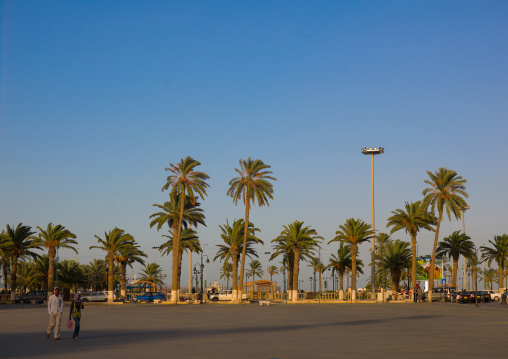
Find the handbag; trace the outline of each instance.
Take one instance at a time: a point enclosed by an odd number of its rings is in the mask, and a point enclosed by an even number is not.
[[[67,327],[70,331],[72,328],[72,321],[70,318],[67,323]]]

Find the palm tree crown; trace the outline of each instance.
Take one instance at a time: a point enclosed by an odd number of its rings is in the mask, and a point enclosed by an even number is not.
[[[33,236],[34,242],[39,246],[43,246],[48,249],[49,260],[48,285],[48,296],[52,295],[53,290],[54,270],[54,262],[56,251],[59,247],[70,249],[77,253],[78,253],[77,249],[73,245],[77,244],[77,241],[75,241],[76,235],[59,224],[55,226],[50,222],[45,230],[38,226],[39,232],[37,237]]]
[[[427,170],[427,173],[430,179],[425,181],[430,187],[424,189],[422,193],[424,197],[422,205],[426,208],[430,208],[433,215],[437,209],[438,213],[438,217],[435,234],[433,249],[431,259],[430,267],[434,269],[439,233],[440,225],[442,221],[445,210],[450,222],[452,213],[456,219],[460,218],[461,209],[467,206],[465,199],[469,196],[465,190],[465,184],[467,181],[460,176],[454,171],[441,167],[438,172],[433,173]],[[434,282],[434,270],[429,271],[429,286],[428,291],[432,294]]]
[[[461,255],[467,258],[471,257],[474,253],[474,244],[471,240],[471,238],[464,233],[460,233],[460,231],[454,231],[450,236],[446,237],[440,242],[438,243],[438,247],[436,253],[437,256],[446,256],[453,260],[452,275],[452,286],[456,288],[457,279],[457,275],[459,256]]]
[[[336,231],[336,237],[329,242],[330,243],[336,241],[345,244],[350,245],[350,250],[352,257],[352,276],[351,287],[353,299],[354,301],[356,298],[356,273],[358,246],[364,242],[367,242],[375,236],[370,225],[359,219],[349,218],[351,219],[346,220],[345,224],[340,226],[338,231]]]
[[[243,287],[243,279],[245,266],[247,242],[250,205],[257,202],[259,206],[269,205],[268,199],[273,199],[273,184],[270,182],[277,180],[271,176],[271,171],[267,170],[271,166],[264,164],[262,160],[257,159],[253,161],[250,157],[246,160],[239,160],[240,169],[234,169],[240,176],[232,179],[229,183],[230,187],[227,192],[227,195],[233,198],[233,201],[236,205],[240,197],[245,205],[244,228],[244,244],[242,251],[240,274],[238,289],[241,291]]]
[[[489,242],[492,247],[482,246],[481,249],[485,255],[485,260],[487,260],[490,267],[492,261],[497,262],[499,267],[499,289],[501,289],[503,285],[504,273],[504,269],[506,265],[506,261],[508,260],[508,235],[506,234],[495,236],[493,242],[491,239]]]

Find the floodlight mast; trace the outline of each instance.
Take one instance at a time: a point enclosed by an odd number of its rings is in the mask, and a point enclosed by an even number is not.
[[[371,155],[371,221],[372,231],[375,232],[375,222],[374,199],[374,156],[384,153],[384,147],[365,147],[361,149],[361,153],[367,155]],[[375,239],[373,236],[371,243],[371,294],[373,299],[375,299],[376,288],[376,284],[375,277],[376,279],[375,256]]]

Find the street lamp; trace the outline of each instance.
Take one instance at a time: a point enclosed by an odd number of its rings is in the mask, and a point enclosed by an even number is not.
[[[157,250],[161,247],[157,246],[155,246],[153,247],[151,248],[155,250],[154,253],[155,251],[155,262],[154,262],[156,265],[156,254]]]
[[[467,257],[463,256],[464,275],[463,289],[466,290],[467,290],[467,282],[466,263],[466,258]],[[465,221],[464,219],[465,215],[465,211],[470,209],[470,206],[464,206],[461,208],[462,214],[463,233],[464,235],[465,233]]]
[[[203,304],[204,286],[203,288],[203,278],[204,268],[205,266],[203,262],[203,257],[206,257],[206,263],[208,263],[210,262],[208,256],[206,255],[201,254],[201,262],[200,266],[201,272],[201,289],[200,304]]]
[[[375,222],[374,199],[374,156],[384,153],[384,147],[365,147],[360,150],[362,154],[371,156],[371,219],[372,231],[375,232]],[[376,275],[375,264],[375,239],[373,236],[371,243],[371,286],[372,298],[376,297],[375,296],[375,279]]]
[[[313,278],[311,275],[309,279],[310,281],[310,292],[312,292],[312,282]]]

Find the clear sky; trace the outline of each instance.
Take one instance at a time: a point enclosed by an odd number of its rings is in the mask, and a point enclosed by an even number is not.
[[[359,152],[363,146],[385,146],[386,152],[376,158],[376,229],[384,230],[390,212],[420,198],[427,170],[436,171],[444,165],[466,178],[471,210],[466,213],[466,231],[478,246],[507,231],[507,180],[506,139],[508,132],[508,3],[504,1],[380,1],[203,1],[86,1],[1,1],[0,78],[0,228],[20,223],[44,227],[50,222],[64,225],[79,236],[79,262],[86,263],[105,254],[87,249],[97,241],[93,238],[117,226],[128,231],[154,261],[154,246],[162,244],[164,231],[149,230],[149,215],[155,212],[154,203],[164,203],[169,193],[160,191],[168,174],[163,168],[189,155],[202,162],[200,169],[210,175],[208,196],[202,203],[208,225],[197,230],[212,259],[220,240],[219,225],[243,217],[244,209],[226,196],[229,180],[234,177],[239,159],[259,158],[271,166],[277,180],[271,206],[252,209],[251,218],[266,245],[257,247],[260,254],[269,251],[282,226],[298,219],[316,229],[328,242],[348,217],[360,218],[370,223],[370,159]],[[419,237],[419,254],[431,253],[433,234],[423,232]],[[441,238],[462,227],[460,220],[444,223]],[[208,280],[219,280],[219,262],[208,265]],[[171,258],[157,256],[157,261],[169,277]],[[360,246],[360,258],[369,263],[369,243]],[[310,270],[303,264],[304,289],[308,289]],[[338,249],[337,242],[326,246],[328,255]],[[183,285],[187,284],[187,262],[184,258]],[[392,237],[410,240],[402,231]],[[265,267],[266,255],[259,256]]]

